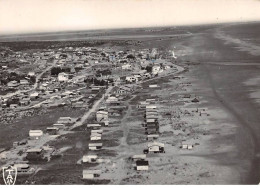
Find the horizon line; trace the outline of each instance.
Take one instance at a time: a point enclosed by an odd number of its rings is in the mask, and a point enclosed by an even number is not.
[[[119,27],[103,28],[99,28],[81,29],[63,30],[45,31],[25,32],[15,33],[8,34],[8,33],[0,34],[0,38],[7,38],[17,36],[19,39],[19,36],[34,35],[41,34],[64,33],[68,32],[67,33],[71,32],[71,33],[75,32],[92,31],[96,31],[115,30],[134,29],[156,28],[168,28],[175,27],[196,26],[215,25],[235,24],[239,24],[256,23],[260,22],[260,20],[249,20],[247,21],[236,21],[224,22],[204,23],[186,24],[168,25],[159,25],[147,26],[139,27],[141,26],[135,27]]]

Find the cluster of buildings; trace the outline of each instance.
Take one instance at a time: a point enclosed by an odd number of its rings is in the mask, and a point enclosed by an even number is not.
[[[138,171],[145,171],[149,170],[149,162],[147,159],[146,154],[153,153],[165,153],[165,145],[162,143],[158,142],[159,134],[159,120],[158,122],[159,117],[157,108],[156,101],[155,99],[146,99],[146,101],[140,102],[140,105],[136,106],[140,109],[144,110],[144,121],[143,126],[145,131],[144,131],[147,136],[147,142],[148,140],[147,148],[142,151],[145,154],[135,155],[130,158],[135,162],[135,169]]]
[[[171,68],[171,62],[167,62],[159,59],[160,55],[158,49],[150,49],[122,51],[116,51],[110,48],[78,47],[67,47],[54,50],[43,50],[43,52],[35,52],[31,54],[25,53],[14,53],[14,59],[20,59],[24,66],[29,66],[33,64],[40,65],[33,71],[28,72],[27,77],[37,77],[35,85],[31,85],[28,79],[12,80],[6,84],[8,88],[17,88],[20,92],[10,97],[1,97],[0,104],[0,108],[3,109],[1,117],[6,117],[2,115],[11,109],[15,112],[23,111],[36,108],[54,108],[64,106],[69,106],[75,108],[79,107],[88,110],[88,106],[95,98],[95,96],[108,86],[114,86],[111,94],[105,98],[105,104],[96,111],[96,118],[94,122],[87,124],[87,129],[91,131],[88,148],[91,152],[83,156],[82,163],[99,163],[105,161],[97,154],[103,147],[102,137],[103,133],[102,127],[109,127],[109,117],[119,117],[126,107],[123,102],[124,97],[135,91],[138,82],[155,77],[167,70]],[[71,125],[75,123],[75,119],[68,117],[61,117],[52,126],[48,126],[45,130],[29,130],[29,141],[14,142],[14,147],[22,147],[26,146],[25,156],[25,160],[32,161],[49,160],[54,152],[54,148],[40,144],[42,139],[46,137],[53,138],[57,137],[63,131],[69,130]],[[133,156],[136,166],[136,170],[148,170],[149,164],[145,157],[147,153],[164,153],[164,144],[155,141],[159,138],[159,130],[158,113],[156,109],[156,105],[150,105],[154,101],[147,99],[145,104],[144,125],[148,141],[152,141],[144,151],[144,155],[139,155]],[[100,176],[101,170],[83,170],[83,179],[93,179]],[[30,169],[28,163],[20,164],[20,170],[24,172]],[[6,71],[7,67],[2,70]]]

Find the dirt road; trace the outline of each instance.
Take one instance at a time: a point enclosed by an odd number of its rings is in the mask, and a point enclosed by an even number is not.
[[[99,104],[103,101],[105,96],[113,89],[113,86],[112,86],[108,87],[108,88],[105,93],[99,100],[95,102],[91,109],[90,109],[82,116],[80,121],[76,122],[72,127],[72,129],[76,127],[80,126],[86,121],[90,114],[96,111],[98,106],[99,106]]]

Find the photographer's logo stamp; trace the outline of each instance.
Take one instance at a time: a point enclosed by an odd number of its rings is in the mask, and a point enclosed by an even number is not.
[[[17,174],[17,168],[12,166],[7,166],[9,167],[4,167],[2,168],[3,176],[4,181],[6,185],[14,185],[16,180]]]

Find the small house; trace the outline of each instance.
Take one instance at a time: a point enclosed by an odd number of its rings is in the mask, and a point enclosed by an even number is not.
[[[62,72],[58,74],[58,81],[61,82],[67,82],[69,79],[69,75],[66,73]]]
[[[87,128],[94,129],[99,129],[101,126],[101,124],[97,123],[93,123],[91,124],[87,124]]]
[[[193,145],[191,144],[183,143],[181,147],[182,149],[186,149],[191,150],[193,149]]]
[[[148,152],[160,153],[164,153],[165,151],[164,152],[164,147],[165,147],[163,143],[155,142],[151,142],[153,143],[148,143]]]
[[[57,123],[53,124],[53,126],[59,128],[60,129],[64,129],[65,127],[65,125],[64,124],[60,124]]]
[[[125,80],[127,81],[125,82],[134,83],[132,82],[137,82],[137,78],[133,76],[126,76]]]
[[[29,149],[25,152],[27,153],[26,159],[29,160],[39,160],[43,159],[44,154],[44,150],[41,148],[37,148],[35,149]]]
[[[33,92],[35,93],[30,94],[30,99],[35,99],[39,98],[39,93],[37,92]]]
[[[46,131],[49,135],[58,135],[59,128],[57,127],[48,127],[47,126]]]
[[[158,107],[154,105],[149,105],[145,107],[147,108],[145,109],[156,109]]]
[[[29,164],[20,163],[18,164],[14,164],[14,167],[18,170],[16,171],[20,174],[21,173],[28,173],[30,169],[30,168]]]
[[[42,135],[43,137],[43,131],[41,130],[31,130],[30,129],[29,134],[30,139],[34,140],[38,140]]]
[[[158,116],[158,112],[156,111],[147,111],[144,116],[145,117],[151,115],[153,115]]]
[[[101,143],[89,143],[89,149],[92,150],[98,150],[102,149],[103,144]]]
[[[121,68],[123,69],[121,70],[131,70],[132,66],[129,64],[125,64],[124,65],[123,64]]]
[[[24,80],[20,80],[20,85],[29,85],[29,84],[28,80],[22,79]]]
[[[193,98],[195,99],[191,100],[191,102],[196,103],[200,102],[199,101],[197,98]]]
[[[101,170],[83,170],[83,179],[94,179],[100,177],[101,173]]]
[[[149,162],[145,160],[140,160],[136,161],[136,170],[141,171],[147,171],[149,168]]]
[[[85,163],[95,163],[97,161],[98,157],[97,155],[84,155],[82,159],[82,162]]]
[[[151,141],[155,140],[159,138],[159,135],[157,134],[148,134],[147,136],[147,140],[150,141]]]
[[[72,123],[72,119],[69,117],[60,117],[57,122],[59,124],[67,124]]]
[[[158,134],[159,130],[159,128],[154,126],[155,127],[149,127],[145,129],[145,133],[149,135],[154,134]]]
[[[107,121],[108,119],[108,112],[106,111],[97,111],[96,114],[96,120],[99,122],[103,121]]]
[[[141,160],[145,160],[146,158],[146,154],[142,154],[138,155],[133,155],[132,158],[133,161]]]
[[[28,74],[28,76],[33,77],[31,76],[35,76],[35,72],[30,71]]]
[[[10,109],[16,109],[18,106],[18,104],[10,104]]]
[[[158,124],[158,119],[156,118],[147,118],[146,120],[146,124]]]
[[[150,114],[148,115],[146,115],[146,120],[151,119],[155,119],[158,120],[158,115]],[[151,121],[152,121],[153,120],[151,120]]]
[[[156,88],[160,87],[156,84],[151,84],[153,85],[149,85],[149,88]]]
[[[15,81],[11,81],[7,83],[7,86],[10,88],[18,87],[19,85],[19,83],[18,82],[14,80]]]
[[[90,138],[90,140],[101,140],[101,134],[97,133],[91,133]]]
[[[123,95],[131,93],[132,89],[128,87],[121,86],[117,88],[116,88],[114,93],[116,94]]]
[[[91,135],[93,133],[97,133],[102,134],[103,132],[103,130],[101,129],[97,130],[91,130]]]
[[[21,106],[25,106],[30,104],[30,98],[24,98],[19,101],[21,102],[19,102]]]

